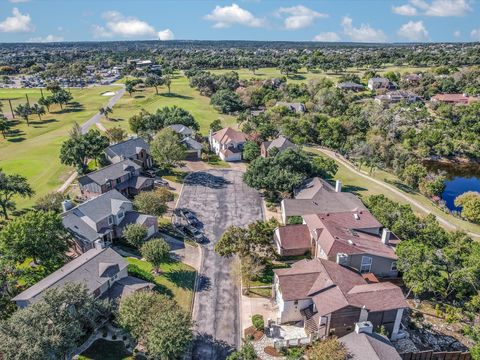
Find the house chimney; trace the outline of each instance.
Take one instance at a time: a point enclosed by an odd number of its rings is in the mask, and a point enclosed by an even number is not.
[[[335,191],[336,192],[341,192],[342,190],[342,182],[340,180],[336,180]]]
[[[391,235],[391,231],[386,228],[383,228],[382,232],[381,241],[386,245],[388,245]]]
[[[373,324],[369,321],[365,321],[361,322],[357,322],[355,325],[355,333],[359,334],[363,333],[372,334],[373,330]]]
[[[73,204],[70,199],[65,199],[61,204],[63,212],[65,212],[73,208]]]

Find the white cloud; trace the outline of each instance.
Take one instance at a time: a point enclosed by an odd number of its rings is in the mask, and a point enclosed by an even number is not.
[[[302,5],[290,7],[282,7],[276,12],[280,15],[284,14],[288,15],[284,21],[284,25],[286,29],[293,30],[300,29],[312,25],[316,18],[324,18],[329,16],[326,14],[315,11]]]
[[[154,27],[146,22],[134,17],[126,17],[118,11],[108,11],[101,16],[106,20],[106,24],[104,26],[100,25],[94,25],[92,29],[95,37],[108,37],[119,36],[127,38],[142,37],[155,38],[158,34]]]
[[[31,1],[29,0],[7,0],[11,3],[25,3]]]
[[[461,32],[458,30],[457,30],[453,32],[453,36],[458,38],[459,37],[461,36]]]
[[[476,41],[480,41],[480,28],[476,29],[473,29],[470,34],[472,38]]]
[[[387,39],[387,37],[382,30],[373,28],[368,24],[363,23],[357,28],[353,27],[353,22],[352,18],[348,17],[343,17],[341,24],[342,25],[344,34],[348,36],[352,41],[359,42],[385,42]]]
[[[230,6],[226,6],[222,7],[217,5],[213,11],[209,14],[204,17],[204,19],[214,22],[213,28],[227,28],[232,26],[236,24],[243,25],[251,27],[261,27],[265,25],[264,19],[257,18],[253,14],[234,3]]]
[[[21,14],[17,7],[12,9],[12,15],[14,16],[8,17],[4,20],[0,22],[0,32],[30,32],[34,31],[34,27],[31,21],[31,18],[29,14]]]
[[[411,41],[425,41],[429,39],[429,34],[422,21],[413,22],[415,21],[410,21],[407,23],[402,25],[397,32],[397,35],[403,38],[405,38]]]
[[[160,40],[165,41],[170,40],[174,40],[175,38],[174,34],[171,30],[167,28],[167,29],[162,30],[158,32],[158,36]]]
[[[315,36],[313,40],[315,41],[324,42],[334,42],[339,41],[341,40],[339,35],[337,33],[333,32],[324,32]]]
[[[64,41],[63,40],[65,39],[61,36],[57,36],[52,34],[50,34],[44,37],[37,37],[31,38],[30,37],[29,42],[41,43],[58,42]]]
[[[392,7],[392,11],[397,14],[399,15],[408,16],[413,16],[417,15],[417,9],[414,7],[408,4],[407,4],[396,7]]]
[[[420,11],[423,15],[437,17],[462,16],[468,12],[472,11],[472,0],[431,0],[430,2],[425,0],[409,0],[410,4],[401,5],[397,7],[393,7],[393,12],[402,15],[410,16],[417,15]]]

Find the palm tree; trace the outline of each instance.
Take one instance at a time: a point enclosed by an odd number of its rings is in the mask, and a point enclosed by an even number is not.
[[[1,132],[4,139],[6,138],[6,134],[8,131],[10,127],[10,126],[8,121],[4,115],[0,113],[0,132]]]
[[[29,120],[28,116],[32,114],[30,106],[27,104],[19,104],[14,111],[16,115],[22,118],[27,122],[27,126],[29,126]]]
[[[45,109],[44,107],[39,105],[40,104],[34,104],[30,109],[32,114],[36,114],[41,122],[41,115],[45,115]]]
[[[99,113],[102,115],[104,115],[107,120],[110,120],[108,116],[108,114],[113,112],[113,111],[110,107],[106,106],[107,107],[102,107],[99,109]]]
[[[171,77],[172,76],[168,75],[164,77],[164,83],[168,88],[168,92],[170,95],[171,91]]]
[[[38,102],[39,104],[46,107],[48,112],[50,112],[50,106],[52,103],[52,97],[46,97],[48,98],[42,97],[38,100]]]

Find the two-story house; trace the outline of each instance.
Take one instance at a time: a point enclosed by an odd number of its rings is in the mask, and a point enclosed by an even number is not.
[[[152,158],[150,154],[150,148],[147,142],[143,138],[137,137],[139,138],[133,138],[111,145],[105,149],[105,154],[107,159],[113,164],[115,164],[127,159],[131,160],[142,167],[144,170],[149,169],[153,166],[153,162]]]
[[[279,152],[282,152],[288,149],[295,149],[298,147],[293,143],[286,137],[282,135],[271,141],[266,141],[261,143],[260,150],[261,156],[265,158],[269,156],[271,151],[274,149]]]
[[[375,96],[375,101],[378,103],[394,104],[403,101],[407,103],[413,103],[422,99],[416,94],[409,91],[398,90],[396,91],[390,91],[385,94]]]
[[[209,143],[212,150],[224,161],[238,161],[242,160],[242,155],[243,147],[247,139],[245,134],[230,127],[226,127],[216,132],[211,132],[209,136]]]
[[[305,331],[307,335],[313,334],[321,339],[333,335],[340,337],[353,331],[356,323],[370,321],[376,330],[383,325],[389,334],[391,339],[396,339],[399,332],[403,310],[408,307],[400,288],[389,282],[368,283],[359,273],[328,260],[318,259],[304,260],[294,263],[291,268],[279,269],[274,269],[274,293],[275,301],[278,307],[278,323],[286,323],[303,321]]]
[[[23,308],[41,299],[47,289],[60,288],[69,283],[80,283],[85,285],[90,294],[97,298],[101,297],[113,299],[118,299],[125,295],[141,290],[153,289],[154,284],[145,281],[134,277],[128,276],[127,267],[128,263],[123,257],[111,248],[103,249],[92,249],[71,261],[59,269],[37,283],[16,296],[11,300],[16,303],[18,307]]]
[[[394,250],[399,241],[391,232],[383,228],[382,224],[367,210],[360,210],[351,212],[328,213],[303,215],[303,219],[309,230],[312,244],[312,255],[319,258],[327,259],[352,268],[362,273],[371,273],[380,277],[398,277],[397,262],[398,258]]]
[[[129,159],[126,159],[82,176],[78,180],[82,195],[88,198],[92,198],[109,191],[113,189],[117,190],[127,197],[132,197],[136,195],[141,191],[153,190],[154,186],[154,179],[145,177],[140,175],[142,166]]]
[[[399,87],[398,86],[395,82],[393,82],[386,78],[378,77],[374,77],[370,79],[369,80],[367,86],[370,90],[395,90]]]
[[[334,187],[326,181],[318,177],[305,180],[299,187],[295,189],[293,198],[282,200],[281,204],[282,218],[284,224],[287,224],[290,217],[300,216],[308,214],[312,214],[351,211],[361,210],[366,208],[360,199],[353,194],[346,192],[342,192],[342,184],[338,179]]]
[[[112,190],[95,198],[89,200],[75,207],[71,207],[71,204],[67,201],[63,203],[65,212],[62,215],[64,227],[72,234],[76,241],[77,247],[82,253],[93,248],[101,248],[108,247],[114,239],[121,237],[124,227],[129,224],[136,223],[145,226],[149,237],[156,233],[158,229],[158,224],[157,217],[149,215],[142,214],[134,210],[132,202],[116,190]]]

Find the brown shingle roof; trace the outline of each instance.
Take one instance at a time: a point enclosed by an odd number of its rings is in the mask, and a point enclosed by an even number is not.
[[[222,144],[226,144],[232,141],[239,143],[240,142],[244,142],[247,140],[245,134],[230,127],[227,127],[213,133],[212,136],[215,140]]]
[[[393,259],[397,259],[393,246],[382,244],[381,237],[367,232],[372,229],[381,228],[382,224],[367,210],[361,210],[359,211],[304,215],[303,218],[312,233],[317,233],[316,239],[328,257],[335,256],[339,253],[354,254],[370,254]]]
[[[297,225],[289,225],[280,227],[275,230],[277,237],[280,242],[280,246],[284,249],[310,249],[311,242],[309,230],[307,226],[303,224]]]
[[[372,284],[367,283],[360,274],[331,261],[317,258],[313,260],[304,260],[293,264],[291,268],[274,270],[278,279],[280,291],[284,300],[289,301],[310,298],[315,302],[318,313],[322,316],[347,306],[352,306],[360,308],[364,307],[370,311],[384,311],[408,307],[400,288],[388,282]]]

